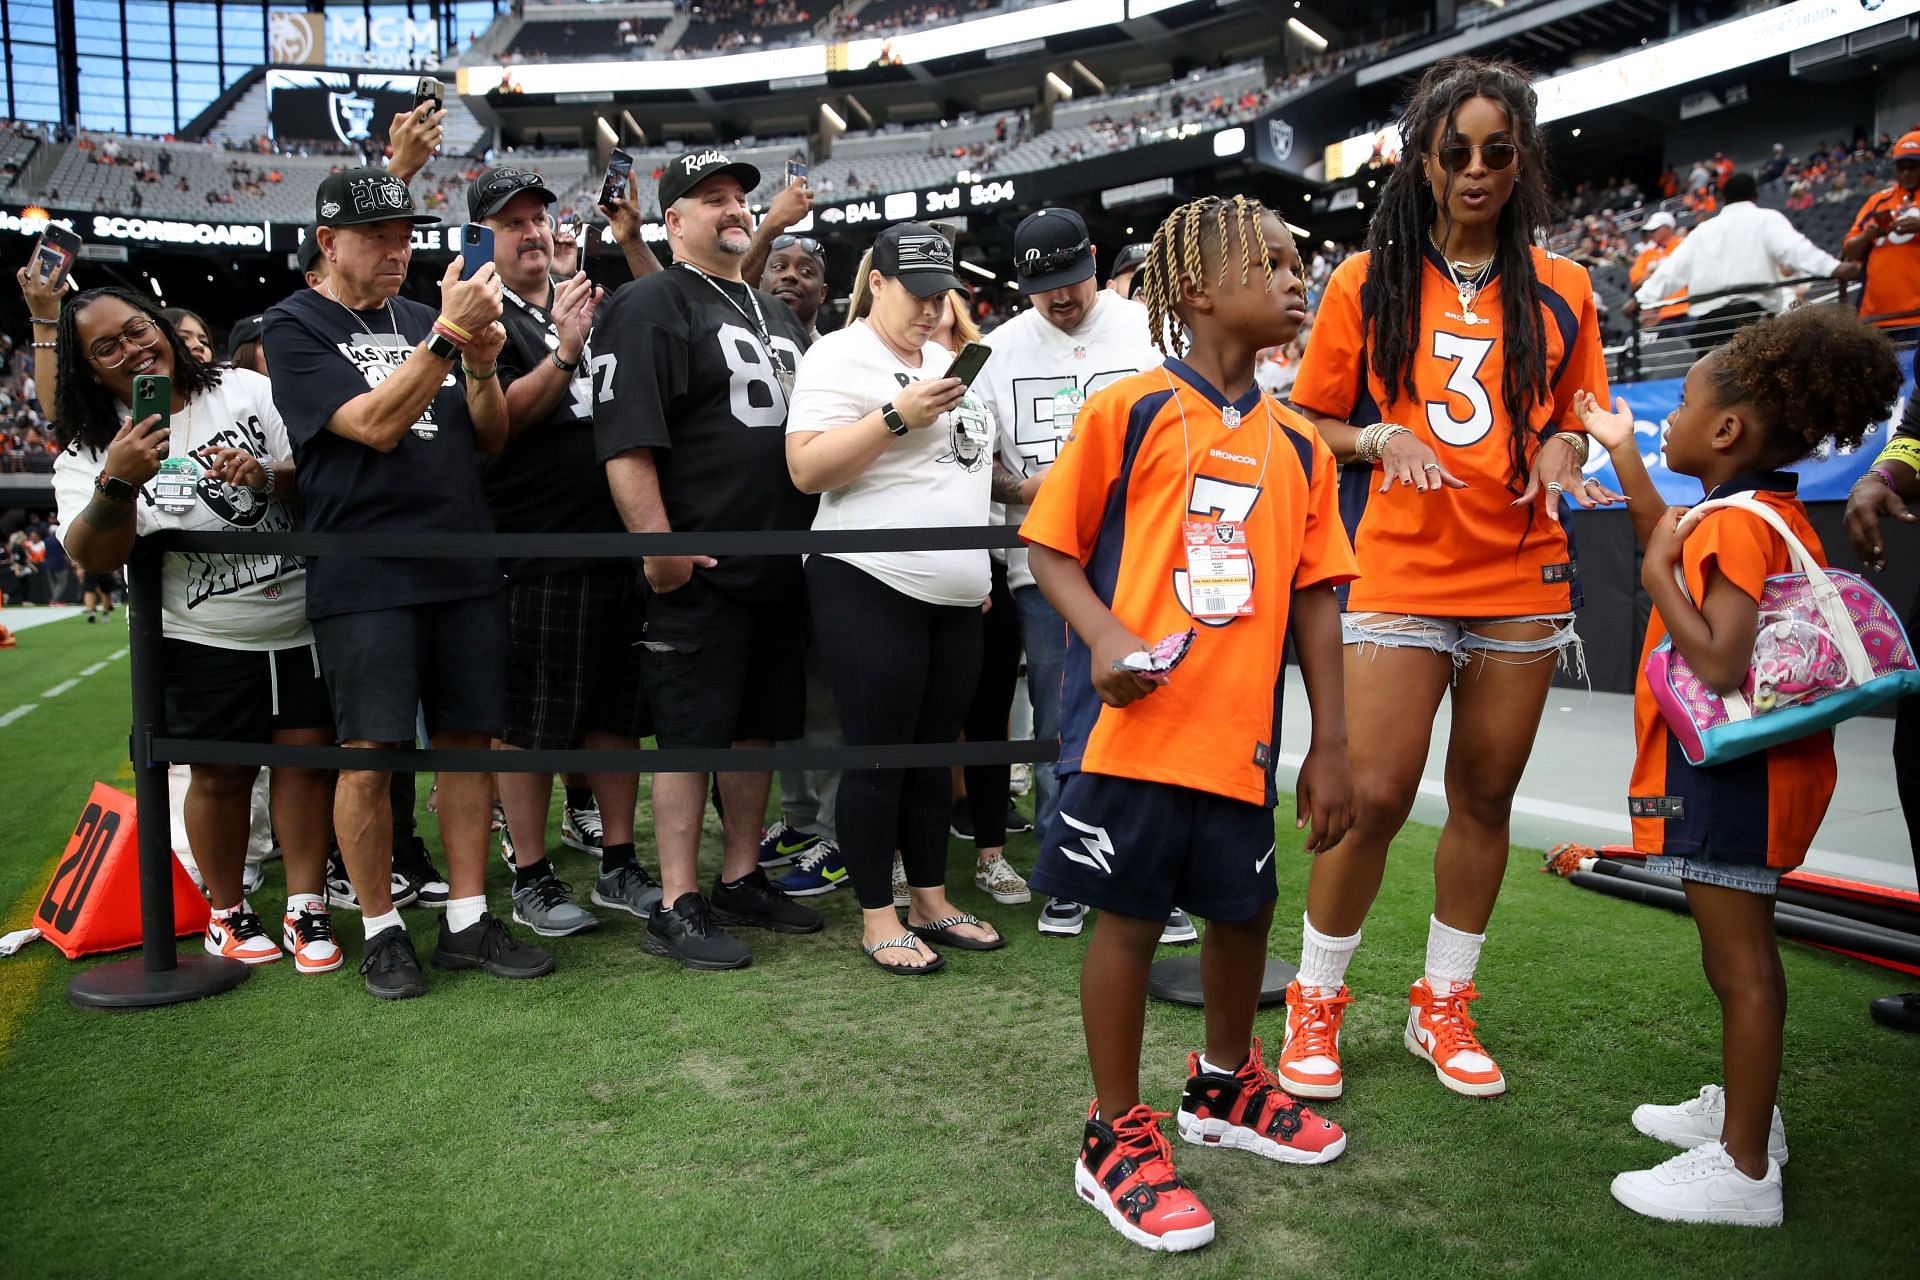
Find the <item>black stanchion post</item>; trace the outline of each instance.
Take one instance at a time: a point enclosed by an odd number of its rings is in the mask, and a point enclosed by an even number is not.
[[[237,961],[209,956],[178,957],[174,930],[173,876],[167,775],[168,761],[153,759],[152,745],[164,724],[164,698],[161,672],[162,622],[161,589],[162,553],[149,539],[139,539],[128,566],[132,718],[131,759],[134,764],[143,949],[142,957],[104,964],[79,974],[68,985],[68,1001],[81,1008],[126,1009],[171,1005],[231,990],[248,977],[248,967]]]

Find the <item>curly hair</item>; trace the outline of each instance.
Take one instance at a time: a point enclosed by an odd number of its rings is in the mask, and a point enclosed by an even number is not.
[[[1206,196],[1175,209],[1155,231],[1147,256],[1133,280],[1135,296],[1148,307],[1150,332],[1157,348],[1169,355],[1182,357],[1190,345],[1179,316],[1183,285],[1202,291],[1206,284],[1205,257],[1211,252],[1219,262],[1218,284],[1226,282],[1228,267],[1227,245],[1237,226],[1241,283],[1250,283],[1252,265],[1257,256],[1268,288],[1272,286],[1272,264],[1265,248],[1260,226],[1268,212],[1259,201],[1237,194],[1229,198]]]
[[[1768,457],[1778,466],[1807,458],[1828,441],[1839,447],[1856,447],[1874,425],[1889,416],[1903,381],[1892,343],[1881,331],[1841,306],[1804,306],[1741,329],[1708,359],[1706,371],[1717,404],[1750,406],[1768,431]]]
[[[161,310],[140,294],[120,287],[103,287],[81,292],[68,301],[61,313],[55,339],[59,381],[56,389],[54,435],[63,450],[77,444],[96,451],[104,451],[122,425],[116,396],[95,377],[78,335],[77,317],[88,305],[105,298],[119,299],[154,323],[167,343],[172,354],[174,390],[190,398],[220,385],[221,369],[201,361],[187,349]]]
[[[1397,389],[1410,401],[1418,398],[1413,372],[1419,347],[1425,246],[1436,214],[1444,225],[1452,219],[1443,197],[1437,212],[1421,158],[1437,128],[1450,137],[1455,114],[1469,99],[1486,98],[1499,105],[1508,118],[1510,138],[1519,150],[1512,193],[1498,214],[1497,251],[1505,362],[1500,389],[1509,424],[1509,492],[1521,493],[1528,470],[1529,408],[1550,395],[1546,363],[1547,339],[1532,252],[1536,239],[1551,223],[1545,138],[1536,124],[1537,97],[1524,71],[1509,62],[1456,56],[1434,64],[1420,77],[1399,119],[1403,160],[1390,172],[1368,232],[1369,265],[1360,293],[1371,366],[1391,395]],[[1447,173],[1445,194],[1450,194],[1455,175]]]

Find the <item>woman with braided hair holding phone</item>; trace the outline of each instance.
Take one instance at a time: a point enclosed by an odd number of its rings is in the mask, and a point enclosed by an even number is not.
[[[1404,1042],[1453,1091],[1475,1097],[1503,1093],[1506,1078],[1474,1033],[1475,970],[1506,862],[1512,797],[1528,759],[1556,664],[1581,671],[1575,567],[1560,515],[1562,497],[1588,508],[1620,499],[1582,474],[1588,444],[1573,410],[1576,392],[1608,396],[1595,305],[1585,269],[1536,246],[1548,221],[1545,140],[1535,121],[1536,95],[1522,72],[1507,63],[1459,57],[1434,64],[1416,85],[1400,122],[1405,157],[1387,181],[1363,251],[1332,274],[1292,396],[1340,460],[1374,467],[1355,543],[1361,573],[1343,619],[1347,707],[1356,809],[1354,827],[1313,866],[1298,979],[1289,989],[1287,1035],[1277,1074],[1288,1091],[1315,1099],[1341,1096],[1340,1028],[1349,993],[1343,978],[1382,878],[1388,846],[1411,811],[1441,698],[1452,695],[1446,778],[1448,817],[1435,854],[1435,899],[1423,974],[1412,984]]]

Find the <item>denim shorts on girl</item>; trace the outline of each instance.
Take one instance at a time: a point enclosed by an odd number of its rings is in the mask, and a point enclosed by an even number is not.
[[[1647,871],[1676,877],[1681,880],[1744,891],[1770,897],[1776,895],[1783,869],[1764,866],[1695,859],[1680,855],[1651,855],[1644,860]]]
[[[1487,618],[1453,618],[1361,611],[1342,614],[1342,644],[1366,648],[1421,648],[1448,656],[1458,671],[1476,655],[1513,665],[1526,665],[1549,656],[1576,678],[1585,678],[1584,646],[1574,627],[1574,613]],[[1548,628],[1546,635],[1518,640],[1491,637],[1476,629],[1516,623],[1539,623]]]

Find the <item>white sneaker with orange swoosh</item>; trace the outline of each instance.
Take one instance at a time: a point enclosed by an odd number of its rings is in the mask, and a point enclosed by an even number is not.
[[[1447,994],[1433,990],[1424,977],[1410,988],[1410,1009],[1403,1039],[1409,1051],[1433,1064],[1437,1078],[1450,1090],[1467,1096],[1480,1097],[1494,1096],[1505,1092],[1504,1076],[1476,1037],[1476,1022],[1467,1012],[1468,1003],[1481,995],[1472,983],[1454,984]]]

